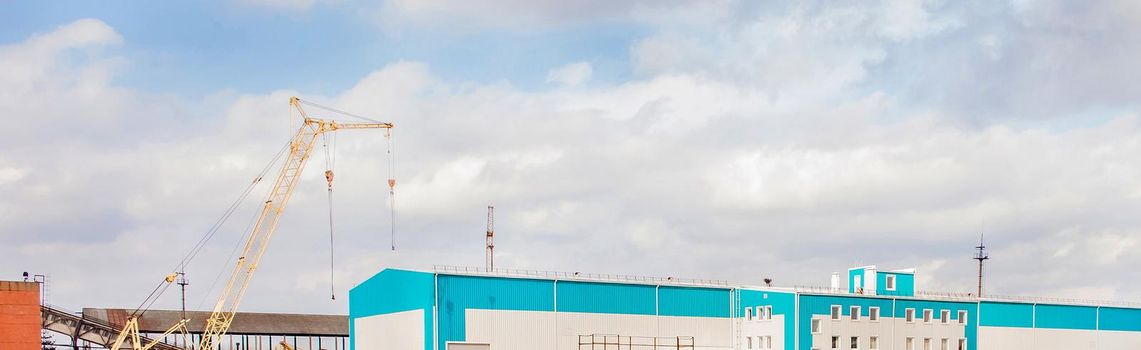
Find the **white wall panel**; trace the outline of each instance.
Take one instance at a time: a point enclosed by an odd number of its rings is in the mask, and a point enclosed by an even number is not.
[[[851,336],[859,337],[861,349],[868,349],[871,335],[879,337],[879,345],[878,350],[905,350],[906,338],[913,337],[916,350],[922,350],[922,343],[925,338],[930,338],[932,342],[932,350],[940,350],[941,339],[948,339],[950,350],[957,350],[958,340],[965,339],[965,326],[954,321],[944,324],[935,319],[929,323],[925,323],[920,320],[909,322],[902,318],[882,317],[876,321],[872,321],[865,316],[858,320],[852,320],[846,316],[838,320],[831,320],[830,315],[814,315],[813,320],[819,320],[821,327],[820,332],[812,334],[812,348],[826,349],[830,348],[832,336],[840,336],[841,349],[849,349]]]
[[[556,348],[555,339],[555,312],[466,309],[465,314],[466,319],[465,342],[490,343],[493,350],[552,350]]]
[[[1069,350],[1132,350],[1141,349],[1141,332],[1096,331],[1092,330],[1039,329],[1006,327],[981,327],[979,331],[980,337],[980,350],[1004,349]]]
[[[1098,346],[1097,350],[1132,350],[1141,349],[1141,332],[1104,331],[1099,331],[1096,337]]]
[[[732,319],[727,318],[695,317],[659,316],[659,336],[664,337],[687,336],[694,336],[697,349],[725,349],[733,347],[733,334]]]
[[[658,324],[655,315],[630,315],[612,314],[559,312],[557,318],[559,343],[558,350],[578,350],[578,336],[592,334],[613,334],[625,336],[652,336],[657,333]]]
[[[424,309],[415,310],[357,318],[353,320],[354,324],[353,342],[356,350],[425,350],[424,337]]]
[[[741,348],[747,350],[748,341],[743,338],[748,337],[753,338],[754,345],[754,349],[762,349],[756,345],[757,337],[762,337],[767,336],[771,337],[771,348],[781,350],[785,349],[785,315],[773,315],[772,319],[761,320],[757,319],[747,321],[742,318],[735,319],[741,324],[741,339],[739,343]]]
[[[578,350],[578,335],[601,334],[615,334],[625,336],[661,337],[694,336],[696,345],[695,350],[720,350],[732,348],[732,335],[731,320],[727,318],[683,317],[672,317],[648,315],[630,315],[591,313],[582,313],[467,309],[466,314],[466,328],[465,339],[469,342],[490,343],[493,350]]]

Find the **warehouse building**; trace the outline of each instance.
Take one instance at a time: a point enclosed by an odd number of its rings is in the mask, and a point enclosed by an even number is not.
[[[873,265],[848,269],[846,288],[841,287],[840,274],[833,274],[830,288],[785,288],[733,285],[723,281],[496,269],[493,273],[474,268],[436,267],[432,272],[386,269],[350,290],[350,345],[353,350],[503,350],[640,349],[929,350],[1085,349],[1110,350],[1141,349],[1141,305],[1038,298],[979,298],[966,294],[920,292],[917,287],[915,269],[882,271]]]

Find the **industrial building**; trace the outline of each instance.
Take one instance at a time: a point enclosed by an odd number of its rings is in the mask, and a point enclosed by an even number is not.
[[[874,266],[849,268],[844,287],[839,273],[832,275],[832,286],[786,288],[734,285],[721,281],[498,269],[437,267],[431,272],[385,269],[350,290],[350,349],[355,350],[457,350],[480,349],[505,350],[637,349],[932,350],[1002,350],[1019,349],[1064,350],[1086,349],[1109,350],[1141,349],[1141,305],[1134,304],[1039,298],[976,296],[968,294],[922,292],[916,287],[916,270],[881,270]]]

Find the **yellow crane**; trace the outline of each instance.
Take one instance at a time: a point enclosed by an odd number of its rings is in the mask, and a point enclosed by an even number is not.
[[[304,168],[318,139],[321,135],[343,129],[392,129],[394,124],[381,122],[353,123],[344,123],[326,119],[310,118],[302,106],[302,101],[296,97],[291,97],[289,104],[299,112],[303,120],[300,128],[292,138],[289,145],[289,153],[273,185],[261,211],[227,282],[206,322],[198,349],[215,349],[231,325],[239,305],[265,251]],[[134,350],[147,350],[154,346],[157,341],[141,345],[139,334],[138,317],[134,316],[128,320],[111,350],[119,350],[125,341],[130,340]],[[183,320],[168,329],[164,336],[178,331],[185,334],[187,320]],[[166,277],[166,284],[174,281],[173,274]],[[332,172],[326,172],[327,181],[332,181]],[[389,179],[390,191],[395,181]]]

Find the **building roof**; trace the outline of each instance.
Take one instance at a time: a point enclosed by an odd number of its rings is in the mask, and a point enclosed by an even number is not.
[[[258,335],[294,335],[344,337],[349,336],[349,323],[347,315],[296,314],[238,312],[227,334]],[[162,333],[181,319],[181,310],[149,310],[140,319],[140,332]],[[125,322],[130,310],[119,309],[83,308],[84,318],[92,318],[109,323],[120,328]],[[201,333],[210,313],[206,311],[187,311],[187,317],[191,320],[187,326],[191,333]]]

